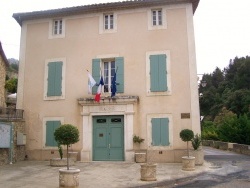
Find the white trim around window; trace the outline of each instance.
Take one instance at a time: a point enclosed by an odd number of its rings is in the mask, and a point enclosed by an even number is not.
[[[172,94],[171,81],[171,60],[170,51],[168,50],[164,51],[152,51],[146,52],[146,90],[147,96],[155,96],[170,95]],[[166,68],[167,80],[167,86],[168,90],[163,92],[151,92],[150,87],[150,55],[158,55],[161,54],[165,54],[167,57],[167,64]]]
[[[44,77],[44,100],[60,100],[65,99],[65,81],[66,65],[66,58],[56,58],[52,59],[49,59],[45,60]],[[62,62],[63,66],[62,64],[62,80],[61,82],[62,86],[61,90],[62,94],[61,96],[47,96],[48,88],[48,70],[49,72],[48,64],[52,62]]]
[[[148,30],[166,29],[167,29],[167,9],[165,8],[159,8],[155,7],[157,8],[148,9],[147,13],[148,15]],[[156,21],[156,25],[153,24],[153,12],[156,11],[157,16]],[[161,26],[159,23],[160,19],[159,21],[158,16],[159,11],[161,11],[161,23],[162,21]]]
[[[56,18],[58,19],[53,19],[49,21],[49,37],[48,37],[49,39],[60,38],[65,38],[65,19],[61,18]],[[55,30],[56,27],[56,32]]]
[[[44,117],[43,120],[43,138],[42,145],[43,143],[42,147],[48,149],[53,149],[56,147],[46,146],[46,122],[49,121],[60,121],[62,126],[63,123],[64,125],[64,117]]]
[[[99,34],[112,33],[116,33],[117,31],[117,13],[103,13],[105,14],[100,14],[99,19]],[[105,28],[105,20],[109,22],[108,23],[107,28]],[[107,17],[107,19],[104,18]]]
[[[147,146],[153,149],[157,150],[172,149],[173,147],[173,119],[172,114],[147,114],[147,142]],[[169,145],[167,146],[152,146],[152,124],[151,120],[154,118],[168,118],[169,120]]]

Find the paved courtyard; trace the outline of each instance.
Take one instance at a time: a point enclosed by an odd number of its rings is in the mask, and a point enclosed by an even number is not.
[[[220,161],[215,161],[215,165],[210,158],[209,161],[205,162],[203,166],[196,166],[196,170],[191,172],[181,170],[181,164],[175,163],[161,163],[157,164],[157,181],[151,182],[140,181],[140,164],[136,163],[120,162],[76,162],[75,167],[81,170],[79,181],[80,187],[93,188],[99,187],[106,188],[116,187],[120,188],[127,187],[173,187],[177,186],[180,182],[184,182],[195,178],[203,174],[215,174],[225,176],[242,171],[244,164],[244,159],[236,165],[232,165],[231,163]],[[0,188],[7,188],[54,188],[59,187],[59,171],[60,167],[52,167],[49,165],[49,161],[23,161],[8,165],[0,166]],[[217,164],[222,166],[219,168],[210,168]],[[209,148],[205,148],[205,153],[209,154]]]

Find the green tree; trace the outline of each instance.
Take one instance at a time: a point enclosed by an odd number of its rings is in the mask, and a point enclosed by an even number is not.
[[[17,88],[18,80],[17,78],[13,78],[8,80],[7,80],[5,84],[5,89],[6,89],[8,93],[16,93],[17,92]]]
[[[58,145],[66,145],[67,147],[67,170],[69,170],[69,156],[68,151],[69,145],[73,144],[79,141],[79,133],[78,129],[74,126],[70,124],[64,124],[57,128],[54,133],[55,140],[57,141]]]

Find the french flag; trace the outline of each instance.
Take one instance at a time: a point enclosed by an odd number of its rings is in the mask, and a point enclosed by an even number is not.
[[[95,101],[100,102],[101,95],[102,87],[104,84],[103,77],[101,76],[97,91],[96,95],[95,96]]]

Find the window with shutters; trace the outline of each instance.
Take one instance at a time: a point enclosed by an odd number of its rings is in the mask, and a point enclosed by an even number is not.
[[[64,80],[65,74],[65,59],[52,59],[54,60],[50,60],[46,61],[45,66],[45,78],[44,95],[44,99],[47,100],[51,100],[64,99],[65,97],[65,78]]]
[[[110,93],[111,91],[111,85],[112,81],[114,78],[115,72],[116,70],[115,61],[105,61],[103,62],[103,66],[104,74],[103,72],[104,84],[104,92],[106,93]]]
[[[55,142],[54,134],[55,130],[61,125],[61,122],[59,121],[47,121],[46,124],[46,146],[55,147],[58,145],[56,141]]]
[[[148,147],[152,146],[155,149],[172,149],[173,147],[173,115],[171,114],[164,114],[158,113],[160,114],[147,114],[147,139],[148,137],[147,141]]]
[[[111,93],[111,88],[112,82],[114,78],[115,72],[116,74],[116,80],[117,94],[119,93],[123,93],[124,91],[124,58],[122,57],[117,57],[115,58],[95,59],[92,60],[92,75],[96,82],[99,83],[101,75],[103,76],[104,84],[103,91],[101,92],[107,93]],[[97,85],[92,88],[92,94],[96,94],[97,89]]]
[[[148,52],[146,56],[147,59],[146,64],[146,73],[147,78],[146,83],[147,87],[147,96],[156,95],[170,95],[171,93],[171,81],[170,60],[170,55],[169,51],[163,51],[161,52]]]
[[[64,123],[64,118],[62,117],[46,117],[44,118],[43,119],[43,125],[44,143],[44,147],[57,147],[58,145],[54,138],[54,133],[57,128]]]
[[[167,118],[152,118],[151,122],[152,124],[152,145],[155,146],[168,146],[170,144],[169,141],[169,119]]]

